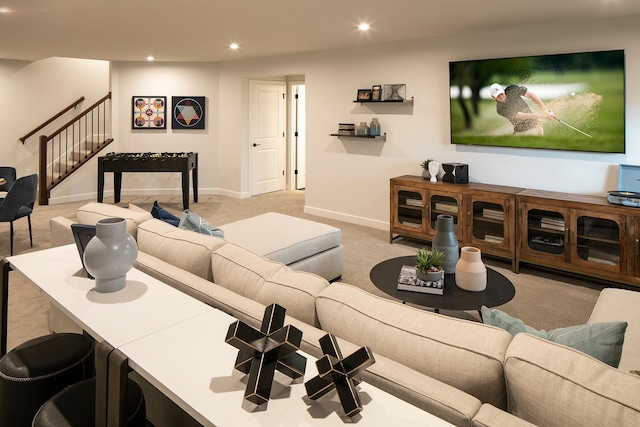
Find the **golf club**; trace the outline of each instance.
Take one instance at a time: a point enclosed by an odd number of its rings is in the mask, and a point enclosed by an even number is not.
[[[590,138],[592,138],[592,136],[576,128],[561,120],[556,117],[556,120],[562,124],[584,135]]]

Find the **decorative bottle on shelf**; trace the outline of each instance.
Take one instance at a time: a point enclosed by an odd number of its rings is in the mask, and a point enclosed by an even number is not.
[[[445,274],[454,274],[456,271],[456,267],[459,257],[458,250],[459,248],[454,226],[453,215],[438,214],[436,221],[436,230],[432,242],[432,250],[436,249],[444,253],[444,264]]]
[[[372,118],[372,120],[370,124],[370,136],[380,136],[381,134],[380,126],[379,122],[377,118]]]
[[[361,122],[359,126],[356,129],[356,135],[359,136],[369,136],[369,131],[370,131],[369,127],[366,122]]]
[[[107,218],[98,221],[96,225],[96,234],[87,244],[84,254],[84,264],[88,273],[96,278],[95,291],[105,293],[118,291],[126,286],[126,275],[136,261],[138,251],[136,242],[126,229],[126,220],[122,218]]]
[[[485,290],[487,282],[487,275],[486,268],[481,259],[481,252],[478,248],[472,247],[462,247],[461,249],[460,258],[456,265],[456,278],[455,276],[456,285],[462,289],[476,292]]]

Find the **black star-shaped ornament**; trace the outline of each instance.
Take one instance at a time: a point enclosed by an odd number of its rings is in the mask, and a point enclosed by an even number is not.
[[[268,402],[275,372],[277,370],[294,379],[303,377],[306,366],[306,358],[298,353],[302,338],[302,331],[290,325],[284,326],[286,309],[276,304],[266,307],[260,331],[240,321],[236,321],[230,325],[225,341],[240,350],[239,351],[234,367],[241,372],[249,375],[244,398],[257,405]]]
[[[325,356],[315,361],[319,375],[306,382],[305,386],[308,398],[313,400],[317,399],[335,388],[338,393],[339,398],[346,416],[351,417],[357,414],[363,409],[355,387],[361,381],[355,377],[365,369],[375,363],[374,355],[368,347],[363,347],[345,358],[342,355],[335,337],[330,333],[318,340]]]

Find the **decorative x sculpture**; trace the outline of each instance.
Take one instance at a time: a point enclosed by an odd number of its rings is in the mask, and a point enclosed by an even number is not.
[[[362,347],[344,359],[335,337],[331,334],[327,334],[319,340],[324,356],[316,361],[316,365],[319,375],[306,382],[305,386],[308,398],[315,400],[327,393],[335,387],[346,416],[351,417],[357,414],[363,409],[355,387],[360,381],[355,378],[360,372],[375,363],[374,355],[368,347]]]
[[[266,307],[260,331],[242,322],[237,321],[230,325],[225,341],[240,350],[234,368],[249,376],[244,398],[257,405],[268,402],[276,369],[294,379],[303,376],[306,366],[306,357],[296,353],[299,348],[302,338],[302,331],[290,325],[283,327],[286,309],[276,304]]]

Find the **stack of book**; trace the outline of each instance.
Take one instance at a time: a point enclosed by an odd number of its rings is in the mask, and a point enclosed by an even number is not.
[[[418,279],[416,275],[415,266],[409,265],[403,265],[401,269],[398,281],[397,289],[402,290],[439,295],[443,295],[444,289],[444,279],[431,282],[425,281]]]
[[[541,220],[541,228],[552,229],[550,230],[560,231],[564,231],[565,227],[565,224],[564,219],[560,218],[548,217],[542,217]]]
[[[405,201],[406,205],[418,207],[422,207],[422,200],[420,199],[407,198]]]
[[[458,206],[454,204],[450,204],[446,203],[436,202],[435,205],[435,209],[438,210],[447,212],[456,213],[458,212]]]
[[[355,135],[355,124],[353,123],[339,123],[339,127],[338,132],[339,135],[351,136]]]
[[[422,227],[422,224],[419,222],[415,222],[408,220],[404,220],[400,222],[402,223],[400,224],[404,225],[418,228]]]
[[[497,243],[503,243],[504,241],[504,237],[489,235],[490,234],[486,234],[484,239],[486,242]]]
[[[497,220],[504,221],[504,213],[502,210],[498,210],[494,209],[484,208],[482,212],[483,217]]]

